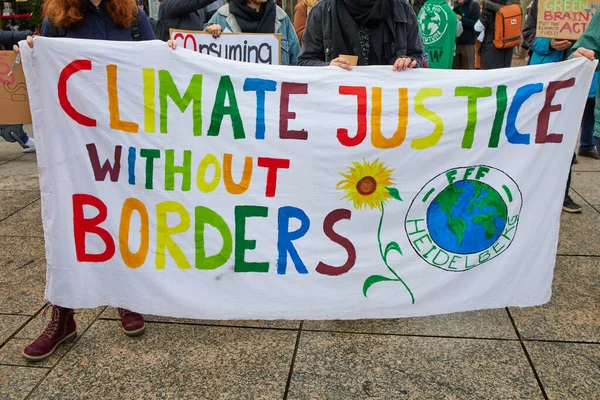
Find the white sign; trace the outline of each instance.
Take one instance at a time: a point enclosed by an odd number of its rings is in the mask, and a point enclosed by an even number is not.
[[[499,307],[541,305],[549,300],[558,239],[559,220],[568,171],[595,63],[583,60],[493,71],[412,70],[393,73],[391,66],[354,68],[351,72],[332,67],[310,68],[245,64],[167,48],[162,42],[131,43],[37,38],[34,49],[22,48],[41,172],[42,209],[48,262],[47,299],[54,304],[76,308],[109,305],[157,315],[211,319],[337,319],[406,317]]]
[[[216,39],[210,34],[206,32],[194,31],[184,31],[172,29],[170,31],[171,39],[175,40],[180,47],[203,54],[231,60],[261,64],[265,64],[276,65],[280,64],[280,48],[281,34],[260,34],[238,33],[223,33]]]

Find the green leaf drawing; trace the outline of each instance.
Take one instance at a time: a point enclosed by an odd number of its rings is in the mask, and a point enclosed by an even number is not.
[[[384,256],[387,260],[388,253],[393,250],[398,252],[400,255],[404,255],[403,254],[400,247],[398,243],[394,241],[393,241],[387,244],[384,254]]]
[[[397,200],[402,201],[402,199],[398,190],[399,189],[397,189],[393,187],[386,187],[387,190],[390,195],[391,196]]]
[[[373,275],[366,279],[363,285],[363,294],[366,298],[367,297],[367,293],[370,287],[374,284],[379,282],[390,281],[396,281],[397,279],[388,278],[383,276],[377,275]]]

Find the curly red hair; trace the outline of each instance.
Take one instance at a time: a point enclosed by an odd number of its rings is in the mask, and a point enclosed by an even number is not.
[[[57,27],[66,28],[73,26],[82,20],[86,5],[84,0],[44,0],[44,11],[49,20]],[[136,0],[102,0],[108,12],[110,17],[115,25],[122,28],[129,28],[137,17],[138,10]]]

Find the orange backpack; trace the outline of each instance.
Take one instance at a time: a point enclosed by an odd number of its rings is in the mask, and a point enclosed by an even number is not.
[[[522,11],[519,4],[510,4],[500,8],[496,14],[495,19],[495,36],[493,41],[494,45],[497,49],[506,49],[521,45],[522,15]]]

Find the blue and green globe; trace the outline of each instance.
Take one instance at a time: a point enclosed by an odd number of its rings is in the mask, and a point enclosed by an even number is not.
[[[427,224],[431,238],[438,246],[447,251],[458,254],[468,254],[480,252],[492,246],[503,232],[507,222],[507,206],[499,193],[492,187],[479,181],[471,180],[462,180],[449,185],[434,198],[427,211]]]

